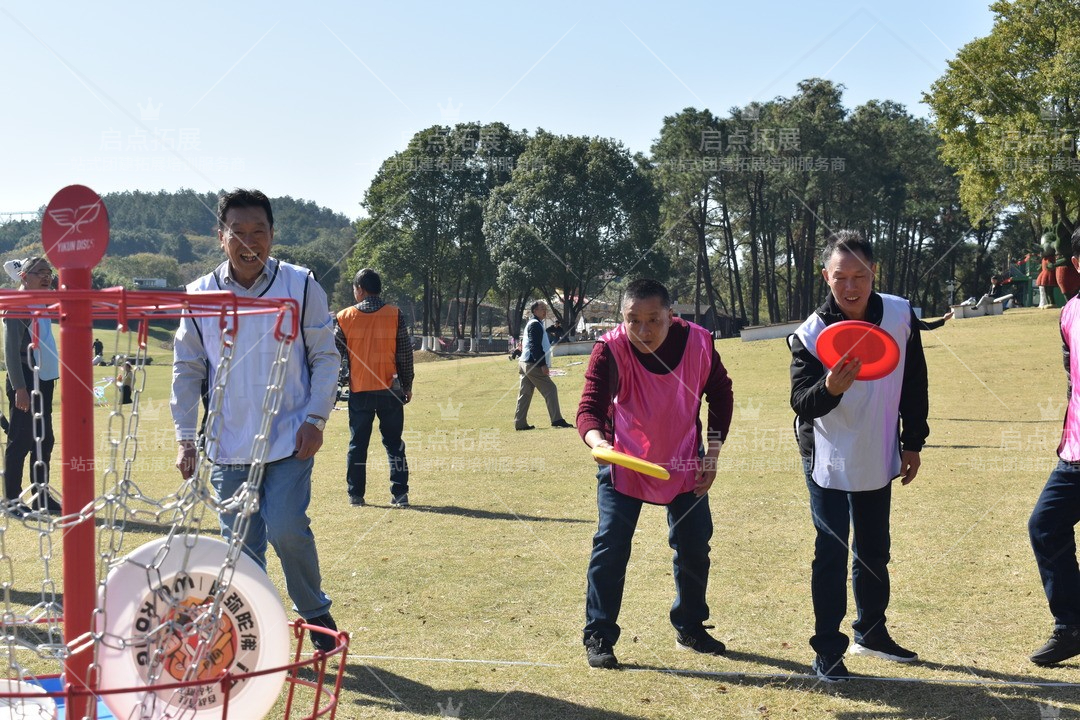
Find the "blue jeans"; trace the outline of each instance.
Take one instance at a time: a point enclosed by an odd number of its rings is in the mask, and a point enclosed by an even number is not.
[[[815,619],[815,632],[809,643],[817,653],[823,655],[840,655],[846,650],[849,640],[839,629],[847,611],[847,568],[849,529],[853,529],[851,579],[858,616],[852,626],[856,643],[886,631],[886,610],[891,596],[887,565],[890,558],[890,533],[891,483],[878,490],[859,492],[825,489],[816,484],[807,470],[806,479],[810,497],[810,508],[816,533],[814,558],[812,564],[811,592]]]
[[[349,406],[350,441],[347,454],[347,484],[349,497],[364,498],[366,487],[366,468],[369,442],[375,418],[378,417],[382,443],[387,452],[392,499],[407,494],[409,475],[404,443],[402,437],[404,418],[404,406],[401,399],[392,392],[387,390],[350,393]]]
[[[300,460],[292,456],[267,464],[260,489],[258,513],[251,516],[244,540],[244,551],[265,569],[267,542],[271,543],[281,562],[288,593],[297,612],[307,620],[328,612],[331,602],[322,590],[317,548],[307,512],[311,497],[311,475],[315,459]],[[250,465],[215,465],[211,474],[211,481],[219,499],[231,497],[247,479]],[[227,540],[233,536],[234,523],[238,519],[236,513],[222,513],[219,518],[222,535]]]
[[[1058,627],[1080,626],[1080,570],[1078,566],[1074,527],[1080,520],[1080,464],[1061,461],[1049,477],[1038,499],[1028,523],[1030,539],[1053,619]]]
[[[597,501],[599,520],[587,574],[586,623],[583,637],[599,636],[614,645],[621,633],[617,621],[621,607],[627,566],[630,556],[632,542],[643,501],[615,491],[610,478],[610,466],[601,466],[597,474]],[[670,612],[670,621],[677,630],[684,633],[698,631],[709,616],[706,594],[710,566],[709,553],[713,524],[707,495],[699,498],[690,492],[677,495],[667,507],[670,546],[674,551],[673,565],[676,596]]]

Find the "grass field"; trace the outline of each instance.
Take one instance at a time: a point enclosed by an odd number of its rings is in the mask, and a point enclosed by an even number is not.
[[[344,402],[332,417],[316,464],[312,510],[324,578],[338,624],[353,636],[339,718],[433,717],[456,712],[463,718],[907,718],[1031,718],[1080,716],[1080,662],[1043,670],[1026,659],[1047,637],[1051,622],[1027,538],[1026,520],[1051,467],[1064,408],[1064,380],[1055,312],[1020,309],[995,317],[960,320],[924,337],[931,384],[930,436],[917,481],[894,492],[891,630],[898,641],[918,651],[924,662],[909,667],[852,657],[847,666],[866,678],[830,688],[809,677],[811,619],[809,576],[813,534],[788,405],[788,354],[784,340],[716,343],[734,383],[737,409],[710,500],[715,521],[709,598],[716,635],[729,645],[729,656],[717,658],[677,652],[667,614],[674,593],[663,509],[643,512],[629,573],[617,652],[626,669],[619,672],[589,670],[581,643],[586,567],[596,520],[594,466],[575,431],[548,429],[539,395],[529,417],[539,429],[521,434],[511,429],[518,373],[505,356],[421,363],[406,419],[412,508],[391,510],[382,445],[373,437],[367,508],[348,505],[344,479],[348,426]],[[162,350],[148,370],[136,482],[166,489],[177,483],[167,401],[170,371]],[[572,420],[583,381],[584,358],[558,358],[556,379],[565,415]],[[19,566],[37,551],[36,538],[10,536],[5,548]],[[154,537],[152,527],[137,527],[124,546],[127,551]],[[270,575],[284,596],[284,582],[273,558]],[[99,408],[96,427],[103,433],[108,411]]]

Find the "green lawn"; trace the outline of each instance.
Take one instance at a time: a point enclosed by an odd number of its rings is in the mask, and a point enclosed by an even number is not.
[[[594,465],[575,431],[549,429],[539,395],[530,412],[538,430],[518,434],[511,429],[517,382],[516,365],[502,356],[418,364],[414,400],[405,413],[413,508],[390,509],[386,467],[375,435],[366,508],[348,505],[344,479],[348,426],[344,404],[333,414],[316,465],[312,514],[326,590],[334,599],[333,615],[353,637],[339,718],[437,717],[450,701],[464,718],[902,718],[1040,718],[1040,702],[1062,708],[1061,717],[1080,714],[1080,687],[1044,685],[1079,682],[1078,663],[1042,670],[1025,659],[1047,636],[1051,622],[1026,536],[1026,520],[1052,464],[1063,410],[1065,384],[1055,312],[1019,308],[999,317],[960,320],[924,337],[931,381],[931,434],[917,481],[894,492],[891,630],[900,642],[918,651],[925,662],[911,667],[852,657],[847,666],[861,676],[886,676],[826,688],[808,677],[811,627],[809,576],[813,534],[788,408],[788,354],[784,340],[716,344],[734,382],[737,406],[721,470],[710,497],[716,527],[709,599],[717,635],[729,645],[728,657],[716,658],[677,652],[667,614],[674,593],[663,509],[644,511],[627,582],[618,654],[627,671],[590,671],[581,644],[586,566],[596,521]],[[148,368],[135,482],[166,493],[178,483],[167,403],[169,372],[165,350],[153,350],[157,362]],[[566,417],[572,420],[583,381],[583,358],[558,358],[560,396]],[[10,536],[5,545],[18,564],[31,561],[37,538]],[[128,551],[155,536],[151,523],[136,527],[124,547]],[[280,570],[272,558],[271,577],[285,596]],[[108,411],[101,407],[95,421],[104,433]]]

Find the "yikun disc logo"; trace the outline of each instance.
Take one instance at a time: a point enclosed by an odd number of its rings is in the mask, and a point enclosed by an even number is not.
[[[89,269],[95,267],[104,255],[108,244],[109,234],[108,213],[101,198],[90,188],[79,185],[72,185],[61,190],[51,200],[42,219],[42,240],[46,255],[57,269]]]
[[[203,681],[221,677],[225,672],[248,673],[258,666],[262,628],[253,606],[241,589],[231,587],[221,600],[219,618],[208,616],[218,592],[215,574],[197,573],[177,575],[156,592],[147,593],[136,616],[135,630],[148,636],[146,645],[134,644],[131,650],[145,682],[156,676],[162,681],[184,682]],[[215,683],[202,683],[180,691],[159,691],[158,696],[170,706],[195,708],[200,711],[221,706],[225,699]]]

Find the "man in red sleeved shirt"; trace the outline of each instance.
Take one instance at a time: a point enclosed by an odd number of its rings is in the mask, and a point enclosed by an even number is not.
[[[622,467],[602,464],[597,474],[598,528],[589,565],[584,642],[591,667],[614,669],[619,666],[613,648],[620,634],[618,619],[632,540],[643,502],[665,506],[669,515],[669,543],[674,551],[675,600],[670,613],[678,647],[717,656],[727,651],[723,643],[710,636],[704,623],[709,617],[706,593],[710,563],[708,553],[713,528],[707,493],[715,478],[717,458],[729,428],[733,407],[732,384],[706,329],[673,317],[668,289],[655,280],[641,279],[629,283],[620,306],[625,322],[602,337],[594,347],[577,416],[579,433],[589,448],[606,447],[640,457],[668,468],[671,478],[664,482]],[[709,402],[707,450],[702,444],[700,413],[702,395]]]

